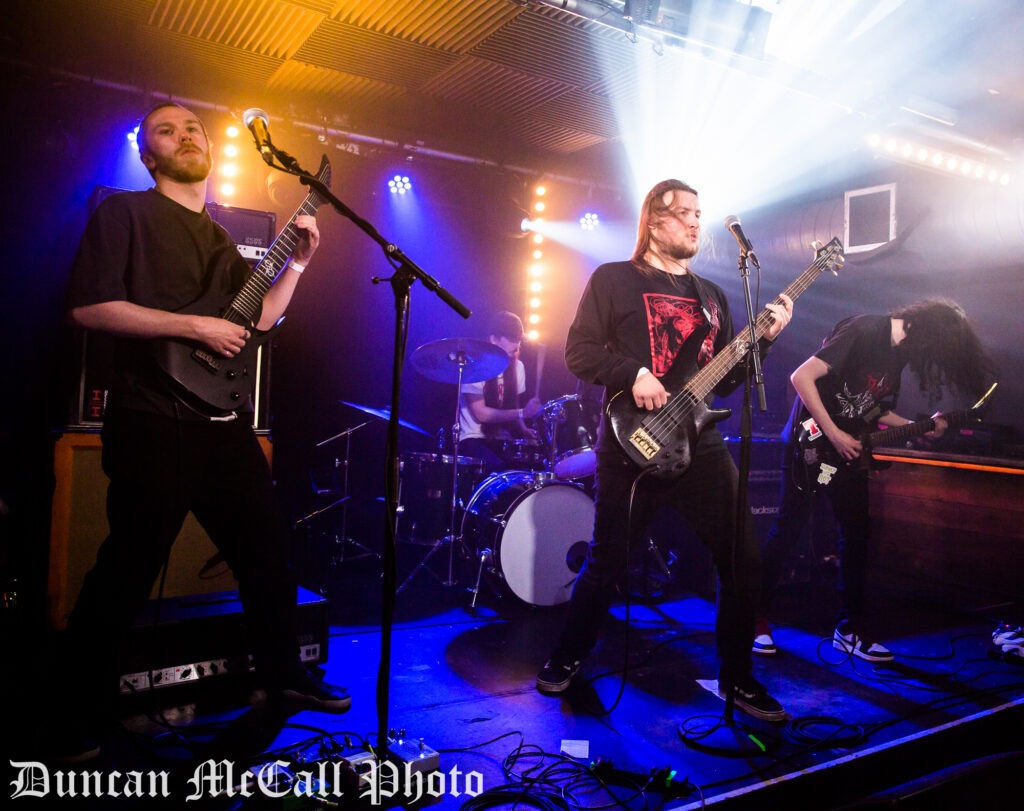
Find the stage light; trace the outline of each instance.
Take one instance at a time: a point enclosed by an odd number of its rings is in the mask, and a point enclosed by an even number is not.
[[[133,148],[137,151],[138,149],[138,134],[140,127],[136,126],[125,135],[127,139]]]
[[[544,269],[542,265],[538,263],[532,264],[529,269],[529,275],[533,277],[539,277],[543,275]]]
[[[530,292],[535,293],[540,293],[542,290],[542,283],[539,281],[534,281],[530,283],[529,288]]]
[[[238,172],[238,166],[232,163],[224,164],[220,169],[221,174],[225,177],[235,177]]]
[[[220,185],[220,192],[222,196],[229,197],[235,195],[235,188],[234,184],[230,183],[224,183]]]
[[[542,244],[544,241],[544,235],[539,233],[535,233],[532,239],[535,244]]]
[[[228,126],[225,131],[228,138],[233,138],[237,137],[239,133],[239,128],[233,124]]]
[[[540,321],[540,315],[536,313],[531,313],[528,317],[528,322],[531,324],[538,324]]]
[[[520,225],[521,231],[526,232],[532,230],[533,221],[529,217],[525,217],[521,220]],[[534,237],[535,241],[536,241],[536,236]]]
[[[534,203],[534,210],[539,213],[545,211],[546,207],[544,201],[538,201]]]
[[[405,194],[411,190],[411,182],[408,176],[396,174],[392,179],[388,181],[388,185],[389,189],[392,194]]]
[[[534,250],[532,255],[533,259],[538,260],[542,258],[543,256],[543,252],[539,249],[535,249],[537,250]]]
[[[223,149],[223,154],[227,157],[232,158],[237,157],[238,153],[238,147],[234,144],[227,144]]]
[[[532,330],[527,331],[526,335],[529,341],[534,341],[538,340],[539,336],[539,331],[535,329],[530,329]]]
[[[580,218],[579,223],[582,230],[587,231],[592,231],[599,226],[599,218],[597,214],[591,212],[587,212]]]

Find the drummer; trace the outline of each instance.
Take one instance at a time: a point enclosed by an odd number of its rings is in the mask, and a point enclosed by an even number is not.
[[[524,364],[518,357],[524,331],[522,320],[512,312],[502,311],[490,318],[488,333],[490,342],[503,350],[509,357],[510,363],[502,374],[489,380],[463,385],[459,424],[459,454],[483,460],[488,471],[503,470],[509,465],[502,455],[503,444],[519,436],[534,441],[537,433],[524,422],[536,415],[542,406],[535,396],[522,406],[521,401],[526,389],[526,374]]]

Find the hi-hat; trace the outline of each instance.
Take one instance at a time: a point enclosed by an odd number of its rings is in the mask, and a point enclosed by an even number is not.
[[[416,370],[429,379],[444,383],[461,383],[465,384],[486,381],[503,373],[509,364],[510,358],[501,348],[487,341],[469,338],[452,338],[436,340],[418,347],[411,356],[412,363]]]
[[[386,407],[382,409],[377,409],[367,406],[345,401],[338,401],[343,404],[384,420],[389,421],[391,414],[390,407]],[[431,436],[428,432],[405,420],[399,419],[398,421],[399,425],[427,436]]]

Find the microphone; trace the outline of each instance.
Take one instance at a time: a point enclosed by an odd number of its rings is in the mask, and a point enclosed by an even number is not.
[[[735,215],[730,215],[725,218],[724,223],[725,227],[732,233],[740,247],[743,256],[747,256],[755,267],[759,268],[759,264],[754,253],[752,245],[744,233],[742,229],[739,217]]]
[[[264,161],[270,164],[273,159],[274,151],[269,132],[269,119],[266,113],[258,108],[250,108],[243,113],[242,120],[244,125],[251,133]]]

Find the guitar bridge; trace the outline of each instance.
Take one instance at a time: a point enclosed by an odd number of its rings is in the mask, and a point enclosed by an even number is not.
[[[654,457],[660,450],[660,446],[641,425],[629,437],[629,441],[643,456],[648,461]]]

